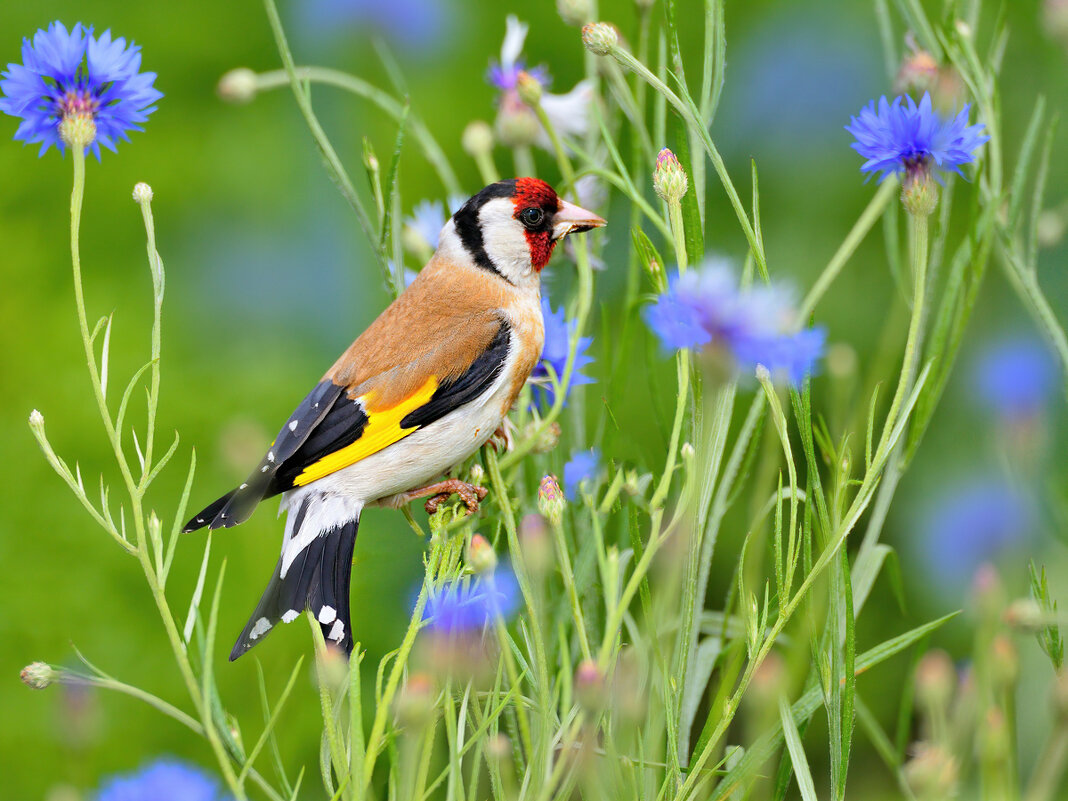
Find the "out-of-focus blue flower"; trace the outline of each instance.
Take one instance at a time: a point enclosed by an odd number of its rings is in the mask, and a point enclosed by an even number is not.
[[[745,290],[739,289],[732,270],[722,261],[710,260],[696,270],[671,277],[667,291],[642,312],[647,323],[667,350],[686,348],[696,349],[706,345],[724,348],[740,368],[751,371],[760,363],[775,377],[783,377],[795,386],[812,370],[823,353],[827,333],[821,328],[795,330],[792,294],[781,286],[760,286]]]
[[[356,28],[371,27],[382,31],[401,44],[410,48],[423,48],[447,39],[441,35],[449,20],[449,3],[444,0],[301,0],[295,5],[299,13],[301,23],[318,35],[332,38],[348,35]]]
[[[520,595],[517,579],[509,567],[505,566],[475,580],[458,581],[432,591],[427,598],[422,617],[432,631],[447,634],[460,634],[480,630],[497,617],[508,618],[514,613],[518,605]]]
[[[29,143],[41,143],[41,156],[54,144],[61,152],[65,149],[59,133],[60,124],[65,118],[82,117],[92,119],[96,134],[89,148],[99,158],[101,145],[113,151],[118,139],[128,139],[128,131],[142,131],[140,126],[155,109],[154,105],[163,95],[153,87],[156,73],[139,72],[141,64],[140,48],[122,38],[112,39],[110,30],[97,37],[79,22],[69,31],[57,20],[46,30],[38,30],[32,41],[24,38],[22,48],[23,64],[11,63],[0,76],[0,111],[22,119],[14,137]]]
[[[933,109],[929,93],[925,93],[918,106],[910,96],[898,96],[891,104],[884,95],[878,102],[872,101],[844,128],[857,139],[851,146],[867,160],[861,167],[862,172],[879,173],[880,181],[889,175],[919,168],[928,169],[932,161],[938,169],[960,173],[959,166],[974,160],[973,151],[988,140],[989,136],[982,134],[983,124],[968,125],[969,104],[965,106],[954,118],[944,119]]]
[[[133,773],[115,777],[106,782],[93,797],[94,801],[222,801],[231,797],[222,793],[219,781],[195,766],[168,759],[161,759]]]
[[[1050,395],[1057,377],[1057,367],[1045,343],[1034,337],[1021,336],[1000,341],[987,346],[976,361],[973,376],[973,385],[976,396],[982,404],[1003,418],[1012,421],[1031,417],[1040,412]]]
[[[1010,546],[1023,540],[1032,533],[1036,520],[1036,511],[1031,500],[1022,493],[998,478],[978,477],[954,487],[942,495],[929,509],[919,528],[920,546],[928,564],[928,569],[953,589],[959,589],[970,580],[979,566],[994,559]]]
[[[554,312],[547,298],[542,295],[541,304],[544,326],[544,343],[541,357],[532,373],[532,391],[535,404],[543,410],[552,406],[556,400],[547,365],[551,365],[558,379],[562,381],[571,342],[577,324],[575,320],[567,321],[563,307]],[[580,372],[595,360],[587,353],[593,337],[581,337],[577,340],[573,371],[569,385],[565,389],[565,399],[573,386],[593,383],[593,379]]]
[[[412,215],[404,219],[404,223],[416,232],[431,248],[436,250],[441,230],[446,222],[446,216],[444,204],[440,201],[433,201],[423,200],[416,204],[412,211]]]
[[[600,462],[600,455],[596,447],[586,450],[573,452],[571,458],[564,466],[564,489],[566,498],[571,501],[575,500],[579,486],[582,482],[593,480],[596,476]]]

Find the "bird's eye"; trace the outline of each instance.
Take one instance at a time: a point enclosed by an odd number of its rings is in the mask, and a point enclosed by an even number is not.
[[[521,222],[528,228],[534,228],[541,224],[544,218],[544,214],[543,210],[537,207],[529,207],[522,210],[520,217]]]

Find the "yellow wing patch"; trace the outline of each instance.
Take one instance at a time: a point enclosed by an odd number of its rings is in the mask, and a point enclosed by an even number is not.
[[[438,379],[432,376],[414,394],[392,407],[368,413],[368,420],[359,439],[307,466],[294,480],[294,486],[303,486],[363,459],[398,441],[414,431],[417,427],[401,428],[400,424],[405,416],[429,401],[438,387]],[[366,410],[373,402],[373,392],[357,399],[363,403]]]

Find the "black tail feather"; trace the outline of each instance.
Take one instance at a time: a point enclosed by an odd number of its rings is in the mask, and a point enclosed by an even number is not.
[[[230,661],[235,660],[261,641],[280,621],[291,622],[300,611],[309,610],[318,618],[325,639],[351,653],[353,646],[349,594],[353,553],[359,522],[358,518],[319,534],[290,564],[285,577],[280,576],[282,559],[277,564],[270,582],[230,654]],[[292,529],[292,536],[298,536],[306,508],[302,505],[300,509],[290,513],[299,515]]]
[[[212,524],[220,512],[231,500],[238,490],[236,489],[227,493],[209,505],[191,518],[182,529],[183,533],[188,533]]]

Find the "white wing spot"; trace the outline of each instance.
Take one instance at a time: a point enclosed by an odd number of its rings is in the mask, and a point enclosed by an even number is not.
[[[266,634],[272,627],[271,622],[265,617],[260,617],[255,623],[249,633],[249,639],[254,640]]]
[[[298,421],[294,419],[289,422],[288,427],[291,432],[295,432],[298,426]]]
[[[318,621],[322,624],[328,624],[335,620],[337,616],[336,610],[331,605],[323,605],[319,611],[318,616]]]
[[[328,638],[337,642],[341,642],[345,635],[345,626],[343,621],[339,619],[336,619],[328,635]]]
[[[248,484],[246,483],[242,483],[239,488],[239,489],[243,490],[243,489],[247,488]]]
[[[268,465],[264,465],[261,469],[261,472],[267,472],[269,468],[269,466]]]
[[[299,610],[291,609],[284,613],[281,619],[284,623],[289,623],[296,619],[299,615]]]
[[[275,461],[275,457],[273,450],[268,452],[267,457],[268,462],[273,462]]]

